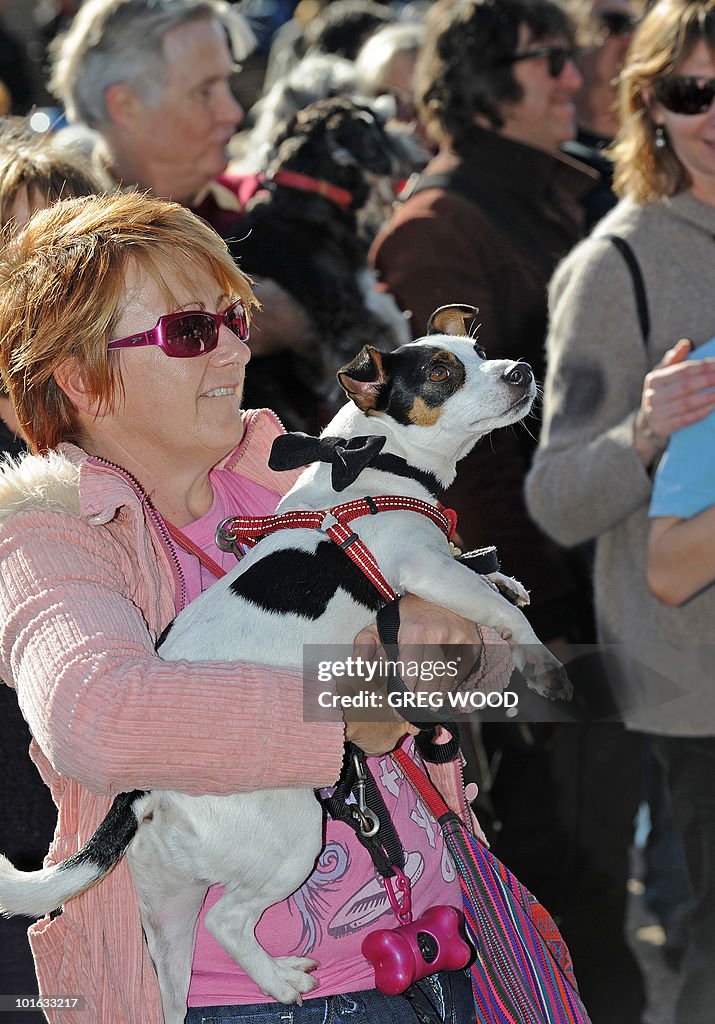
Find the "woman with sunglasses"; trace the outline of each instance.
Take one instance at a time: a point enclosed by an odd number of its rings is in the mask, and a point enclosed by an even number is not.
[[[596,539],[596,593],[601,639],[622,649],[629,660],[626,679],[639,687],[627,695],[629,726],[654,735],[654,746],[668,773],[673,808],[695,896],[676,1017],[677,1024],[710,1024],[715,997],[715,811],[711,800],[715,774],[715,670],[710,657],[706,671],[696,653],[698,646],[715,643],[715,587],[705,585],[681,608],[664,607],[649,591],[646,578],[648,512],[653,472],[672,433],[707,416],[715,406],[715,358],[687,360],[691,342],[697,350],[715,334],[715,0],[664,0],[652,8],[636,32],[620,84],[622,126],[615,147],[615,188],[622,198],[619,204],[562,264],[552,282],[544,431],[527,487],[530,510],[544,528],[566,545]]]
[[[259,664],[161,662],[153,649],[157,637],[181,608],[236,562],[214,545],[215,525],[228,514],[268,515],[296,475],[268,470],[268,454],[281,425],[269,411],[240,411],[253,294],[218,235],[182,206],[133,193],[62,202],[36,215],[4,250],[0,264],[0,370],[33,454],[0,472],[0,676],[14,687],[34,737],[33,756],[58,806],[58,824],[48,863],[60,861],[85,843],[119,791],[168,787],[191,794],[232,792],[283,786],[330,787],[340,773],[346,736],[372,756],[391,750],[411,730],[405,722],[326,724],[305,723],[301,675]],[[269,909],[259,925],[261,942],[316,959],[319,989],[291,1014],[296,1024],[351,1007],[353,1024],[387,1020],[412,1024],[414,1013],[403,997],[384,998],[374,990],[371,968],[359,953],[364,929],[385,913],[371,860],[350,829],[331,821],[326,826],[327,851],[302,895]],[[126,862],[122,861],[106,879],[29,929],[41,995],[81,997],[71,1016],[77,1024],[161,1024],[160,999]],[[281,1021],[287,1009],[267,999],[208,934],[201,917],[197,933],[187,1021]],[[444,861],[440,831],[387,769],[371,763],[412,865],[415,916],[434,904],[461,905],[459,882]],[[409,596],[403,599],[400,642],[477,643],[479,631],[470,623]],[[461,974],[433,976],[448,1012],[461,1019],[472,999],[468,978]],[[436,770],[446,797],[465,803],[456,760]],[[46,1013],[53,1023],[66,1018],[61,1003]],[[370,628],[359,635],[367,646],[377,635]]]

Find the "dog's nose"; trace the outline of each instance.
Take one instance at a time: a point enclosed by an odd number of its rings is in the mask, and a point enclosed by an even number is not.
[[[533,379],[533,372],[531,366],[525,362],[518,362],[510,369],[505,372],[504,377],[507,383],[519,386],[526,386],[530,384]]]

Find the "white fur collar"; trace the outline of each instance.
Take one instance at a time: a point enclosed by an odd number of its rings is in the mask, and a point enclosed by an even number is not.
[[[8,458],[0,463],[0,522],[4,521],[17,512],[33,509],[55,510],[80,516],[79,484],[80,466],[73,464],[65,455],[51,451],[47,456],[27,455],[15,460]]]

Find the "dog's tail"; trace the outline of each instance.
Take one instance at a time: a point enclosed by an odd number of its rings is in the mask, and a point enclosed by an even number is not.
[[[30,872],[18,871],[5,856],[0,855],[0,913],[6,916],[20,915],[40,917],[58,908],[65,902],[99,881],[113,868],[134,836],[142,818],[141,808],[147,791],[136,790],[116,796],[108,813],[83,848],[64,861],[52,867]]]

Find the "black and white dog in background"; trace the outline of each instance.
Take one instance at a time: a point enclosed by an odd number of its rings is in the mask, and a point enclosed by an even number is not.
[[[321,846],[321,809],[311,789],[286,789],[227,796],[190,796],[170,791],[135,792],[117,797],[108,816],[82,850],[57,866],[31,873],[18,872],[5,858],[0,858],[0,909],[6,914],[44,915],[101,879],[126,851],[137,892],[144,929],[157,972],[166,1024],[181,1024],[185,1015],[196,922],[209,882],[223,884],[227,891],[206,915],[207,928],[266,994],[283,1003],[297,1002],[316,985],[309,958],[268,956],[253,934],[263,910],[293,893],[311,872]],[[368,346],[339,375],[349,399],[324,434],[344,438],[385,438],[382,451],[406,465],[407,476],[370,464],[339,494],[333,487],[332,467],[321,462],[308,467],[278,508],[320,510],[364,496],[405,495],[438,505],[428,481],[445,488],[454,480],[457,462],[490,430],[521,420],[531,409],[537,388],[528,365],[507,360],[489,360],[472,338],[443,333],[464,322],[464,307],[449,307],[437,319],[434,334],[386,354]],[[300,668],[305,644],[350,644],[357,631],[372,621],[384,601],[359,570],[319,529],[283,530],[265,537],[231,572],[185,609],[165,634],[160,653],[163,658],[197,660],[249,660]],[[356,519],[351,526],[374,555],[385,578],[398,593],[412,593],[500,631],[509,640],[515,667],[525,670],[533,688],[550,696],[570,697],[570,685],[561,666],[539,642],[521,611],[500,594],[494,583],[525,604],[529,598],[521,584],[497,573],[485,579],[454,559],[445,535],[430,519],[410,511],[393,511]]]

